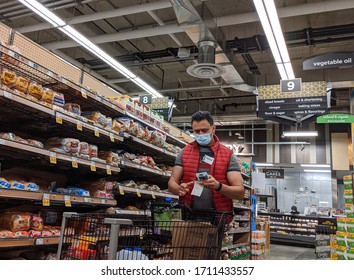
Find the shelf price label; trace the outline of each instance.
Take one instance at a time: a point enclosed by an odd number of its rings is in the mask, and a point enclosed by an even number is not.
[[[79,121],[78,120],[76,127],[78,131],[83,131],[83,126],[81,122]]]
[[[106,171],[107,175],[112,175],[112,173],[110,165],[106,165]]]
[[[31,61],[28,61],[28,65],[33,68],[37,69],[38,68],[38,64],[35,63]]]
[[[97,128],[94,128],[94,134],[96,137],[100,137],[100,134]]]
[[[3,94],[4,92],[4,97],[9,98],[7,99],[12,99],[12,94],[10,92],[4,91]]]
[[[48,70],[47,73],[50,77],[53,77],[54,76],[53,72],[52,72]]]
[[[87,91],[85,89],[81,89],[81,93],[83,98],[87,99]]]
[[[56,123],[61,124],[63,123],[62,117],[58,116],[56,116]]]
[[[153,199],[156,199],[156,196],[154,192],[152,191],[151,190],[151,195]]]
[[[109,135],[111,142],[115,142],[115,139],[113,133],[109,133]]]
[[[126,194],[124,192],[124,191],[123,187],[119,185],[119,193],[122,195]]]
[[[139,189],[136,189],[136,193],[138,197],[141,197],[141,193]]]
[[[101,204],[106,204],[106,199],[101,199]]]
[[[72,157],[72,167],[74,168],[78,168],[78,164],[77,159],[78,158]]]
[[[55,152],[50,152],[49,157],[50,155],[50,163],[53,164],[57,164],[57,157]]]
[[[45,206],[50,206],[50,202],[49,193],[43,193],[42,201],[42,205]]]
[[[90,163],[90,169],[92,172],[96,172],[96,166],[94,162],[92,160]]]
[[[37,238],[35,241],[35,245],[43,245],[44,243],[44,239],[42,238]]]
[[[71,199],[69,195],[65,195],[64,198],[66,208],[67,207],[71,207],[72,206],[71,203]]]

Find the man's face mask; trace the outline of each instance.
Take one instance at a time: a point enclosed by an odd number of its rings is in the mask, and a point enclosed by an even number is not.
[[[202,146],[206,146],[210,143],[212,139],[211,137],[211,133],[208,133],[204,134],[194,134],[195,138],[195,139],[198,143],[198,144]]]

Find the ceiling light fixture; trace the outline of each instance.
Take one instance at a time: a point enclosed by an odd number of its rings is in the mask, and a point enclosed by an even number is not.
[[[307,137],[314,136],[318,136],[318,132],[316,131],[286,131],[284,132],[283,132],[282,136],[287,137],[298,137],[305,136],[303,137],[309,136]]]
[[[83,47],[99,58],[126,77],[136,84],[148,93],[158,98],[163,96],[144,81],[129,70],[100,48],[72,27],[68,25],[61,19],[44,6],[36,1],[32,0],[18,0],[23,4],[33,11],[38,15],[68,36],[77,42]]]
[[[304,172],[311,172],[318,173],[316,172],[321,173],[329,173],[332,171],[330,170],[314,170],[316,169],[312,170],[313,169],[309,170],[311,169],[305,169]]]
[[[323,168],[330,168],[330,165],[328,164],[301,164],[301,167],[305,167],[316,168],[316,167]]]
[[[270,166],[268,167],[273,166],[275,165],[271,163],[253,163],[257,166],[255,167],[261,167],[261,166],[265,167]]]
[[[285,41],[274,2],[273,0],[253,0],[260,20],[262,24],[265,33],[275,61],[282,80],[287,80],[294,79],[295,77],[293,70]]]

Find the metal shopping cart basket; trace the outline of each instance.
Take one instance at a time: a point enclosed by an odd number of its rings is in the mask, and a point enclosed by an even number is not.
[[[151,219],[123,219],[118,215],[108,218],[106,214],[88,215],[68,213],[64,213],[64,218],[62,224],[62,232],[58,252],[58,259],[116,259],[129,260],[133,259],[168,260],[187,260],[220,259],[222,241],[227,222],[231,220],[233,213],[204,212],[195,212],[182,205],[158,205],[154,204],[151,208]],[[163,215],[169,211],[176,212],[181,216],[172,215],[172,219]]]

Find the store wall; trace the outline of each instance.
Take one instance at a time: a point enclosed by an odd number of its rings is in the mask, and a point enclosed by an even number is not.
[[[319,205],[319,201],[328,201],[330,206],[332,206],[332,198],[331,177],[330,173],[316,173],[294,172],[285,172],[285,179],[266,179],[266,187],[270,187],[274,186],[277,190],[277,208],[284,212],[290,212],[292,205],[296,205],[300,213],[304,213],[304,208],[312,205],[313,204]],[[300,190],[301,187],[304,190]]]

